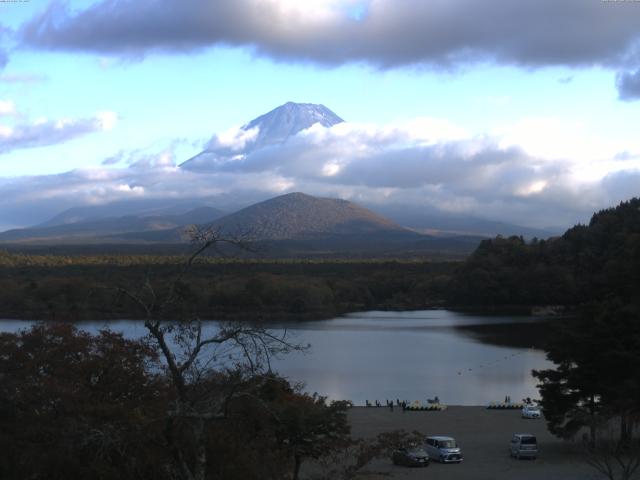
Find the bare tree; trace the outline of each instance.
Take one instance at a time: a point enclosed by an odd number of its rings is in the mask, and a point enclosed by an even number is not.
[[[209,423],[226,417],[228,404],[236,398],[250,396],[255,389],[255,382],[247,382],[247,378],[260,379],[259,373],[271,372],[271,357],[303,348],[288,341],[286,331],[276,333],[261,326],[242,322],[222,322],[206,326],[199,317],[186,314],[181,318],[167,320],[168,315],[185,299],[181,294],[187,275],[199,257],[207,251],[225,245],[245,250],[250,247],[246,239],[225,237],[215,230],[194,228],[189,232],[195,247],[169,285],[161,294],[156,291],[148,275],[142,287],[136,291],[123,287],[118,288],[119,293],[136,303],[144,312],[144,324],[151,338],[160,351],[170,379],[171,399],[166,417],[165,436],[177,467],[176,476],[188,480],[205,480],[207,472],[207,465],[212,462],[206,447]],[[251,388],[243,388],[251,383]],[[268,410],[267,404],[261,405]]]
[[[640,438],[634,435],[634,426],[637,426],[638,419],[627,417],[613,417],[600,428],[597,442],[593,445],[590,441],[585,443],[585,459],[587,463],[606,478],[610,480],[631,480],[640,468]],[[618,419],[620,424],[616,426]]]

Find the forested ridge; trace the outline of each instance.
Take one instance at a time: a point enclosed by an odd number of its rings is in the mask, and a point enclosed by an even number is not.
[[[442,305],[447,283],[456,263],[400,260],[268,260],[203,257],[198,259],[189,273],[180,283],[180,293],[187,302],[189,310],[207,319],[274,319],[325,318],[345,312],[372,309],[417,309]],[[115,294],[118,287],[132,288],[148,280],[160,292],[168,288],[185,257],[180,256],[120,255],[112,256],[34,255],[3,253],[0,257],[0,317],[10,318],[70,320],[124,318],[142,318],[144,312],[131,300]],[[167,315],[177,315],[181,312],[171,311]]]
[[[457,268],[447,291],[448,304],[466,306],[526,305],[558,305],[575,306],[594,301],[615,297],[626,301],[634,299],[639,295],[640,275],[640,198],[634,198],[613,208],[605,209],[594,214],[588,225],[577,225],[567,231],[560,237],[543,240],[534,239],[528,242],[521,237],[498,238],[483,241],[469,259]]]
[[[371,309],[416,309],[433,307],[502,308],[560,305],[573,308],[583,304],[613,297],[628,301],[637,298],[640,284],[640,199],[634,198],[615,207],[595,213],[588,225],[576,225],[559,238],[526,240],[521,237],[498,237],[483,241],[465,262],[432,261],[420,259],[279,259],[199,257],[182,285],[181,293],[189,298],[189,307],[204,318],[321,318],[351,311]],[[0,316],[7,318],[67,319],[139,318],[141,313],[132,301],[112,297],[114,287],[137,285],[146,278],[161,290],[171,279],[185,255],[51,255],[0,251]]]

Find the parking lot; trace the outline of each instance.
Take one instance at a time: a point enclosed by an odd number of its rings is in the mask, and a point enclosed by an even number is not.
[[[365,467],[358,478],[362,480],[373,480],[393,478],[410,479],[450,479],[497,480],[501,479],[518,480],[585,480],[601,478],[585,463],[580,442],[567,442],[557,439],[547,431],[544,419],[532,420],[521,419],[520,410],[491,410],[481,407],[451,407],[441,412],[405,412],[397,408],[392,412],[385,408],[354,407],[348,412],[353,435],[357,437],[372,437],[381,432],[402,429],[409,431],[417,430],[426,435],[446,435],[455,437],[464,454],[464,461],[460,464],[440,464],[436,462],[425,468],[411,468],[393,465],[390,459],[375,460]],[[514,433],[531,433],[537,436],[539,453],[537,460],[517,460],[509,456],[509,443]]]

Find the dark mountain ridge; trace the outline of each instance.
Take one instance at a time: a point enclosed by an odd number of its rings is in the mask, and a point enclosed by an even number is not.
[[[459,256],[470,252],[480,241],[480,237],[464,236],[447,238],[424,235],[405,228],[355,203],[341,199],[321,198],[297,192],[265,200],[223,217],[218,210],[203,207],[175,216],[168,215],[143,217],[129,216],[86,221],[10,231],[0,234],[0,242],[5,244],[74,246],[80,247],[105,245],[104,250],[123,251],[126,246],[145,245],[165,246],[173,251],[181,245],[186,247],[190,240],[187,226],[198,225],[202,228],[213,228],[228,238],[241,238],[252,241],[267,256],[327,256],[416,255],[431,254]]]

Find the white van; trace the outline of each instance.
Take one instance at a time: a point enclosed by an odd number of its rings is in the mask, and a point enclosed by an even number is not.
[[[514,434],[511,440],[510,447],[510,455],[518,459],[523,458],[530,458],[535,459],[538,453],[537,444],[537,440],[535,436],[531,434]]]
[[[431,436],[425,438],[425,449],[429,455],[430,459],[438,461],[442,463],[460,463],[463,459],[462,451],[457,444],[454,438],[443,436]]]
[[[533,419],[539,419],[541,416],[541,411],[539,407],[534,405],[524,405],[521,412],[522,414],[522,418]]]

